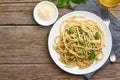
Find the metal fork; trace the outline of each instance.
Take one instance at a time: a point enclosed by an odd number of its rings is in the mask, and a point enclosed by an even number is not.
[[[101,18],[102,18],[104,22],[107,26],[109,28],[110,21],[108,11],[108,9],[104,7],[103,6],[100,10],[102,11],[100,11],[101,13]],[[110,58],[111,63],[112,62],[115,62],[116,60],[116,55],[113,53],[111,53],[109,58]]]
[[[102,11],[100,11],[101,13],[101,18],[102,18],[104,22],[107,26],[109,28],[110,21],[108,11],[108,9],[104,7],[103,6],[100,10]]]

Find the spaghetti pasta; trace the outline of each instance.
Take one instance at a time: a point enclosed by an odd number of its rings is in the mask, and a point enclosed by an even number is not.
[[[90,66],[95,60],[96,62],[102,59],[103,58],[103,54],[102,49],[105,45],[104,38],[104,34],[102,30],[97,23],[93,21],[88,19],[82,20],[79,19],[82,18],[86,18],[82,16],[73,16],[69,18],[64,21],[63,22],[60,26],[60,35],[56,36],[55,40],[54,38],[55,45],[54,43],[53,48],[60,54],[60,58],[59,60],[65,64],[66,64],[66,67],[70,67],[79,66],[79,68],[86,68]],[[100,59],[99,56],[101,53],[102,57]]]

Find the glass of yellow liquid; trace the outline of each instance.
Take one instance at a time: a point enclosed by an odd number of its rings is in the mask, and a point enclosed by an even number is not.
[[[113,7],[117,5],[119,2],[120,4],[120,0],[99,0],[99,2],[103,5],[107,7]]]

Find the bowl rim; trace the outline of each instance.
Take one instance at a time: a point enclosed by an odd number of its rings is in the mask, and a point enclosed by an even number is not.
[[[42,25],[42,26],[49,26],[49,25],[52,25],[57,20],[59,13],[57,8],[55,4],[49,1],[42,1],[36,4],[33,11],[33,17],[34,17],[34,19],[39,25]],[[37,14],[36,14],[36,10],[38,8],[38,6],[40,6],[41,4],[50,4],[55,9],[56,15],[52,21],[50,20],[50,21],[47,21],[47,23],[42,23],[42,22],[40,22],[40,20],[37,19],[36,16]],[[46,21],[42,20],[43,22],[46,22]],[[51,21],[51,22],[50,21]]]

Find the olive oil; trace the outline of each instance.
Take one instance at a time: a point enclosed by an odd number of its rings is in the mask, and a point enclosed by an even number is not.
[[[107,7],[113,7],[117,5],[119,2],[120,4],[120,0],[99,0],[99,2],[103,5]]]

